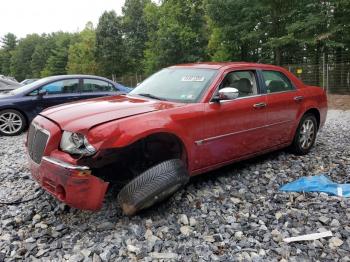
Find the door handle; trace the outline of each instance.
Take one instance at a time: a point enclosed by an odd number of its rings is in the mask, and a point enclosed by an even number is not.
[[[254,104],[253,107],[256,108],[263,108],[267,106],[266,103],[262,102],[256,104]]]
[[[297,101],[301,101],[305,98],[302,96],[297,96],[293,98],[295,99],[293,100]]]

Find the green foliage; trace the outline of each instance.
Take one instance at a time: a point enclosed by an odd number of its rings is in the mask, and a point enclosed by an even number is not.
[[[0,51],[0,74],[9,75],[10,73],[10,66],[11,62],[12,52],[15,48],[17,44],[17,39],[15,35],[11,33],[7,33],[4,37],[0,39],[0,43],[2,44],[2,48]]]
[[[99,21],[96,31],[96,58],[102,75],[109,77],[113,75],[119,76],[126,72],[126,47],[123,38],[122,25],[121,18],[117,16],[113,10],[109,12],[104,12]]]
[[[47,60],[45,68],[42,70],[41,75],[42,77],[46,76],[55,75],[63,75],[67,73],[66,67],[68,62],[68,53],[70,45],[75,43],[78,35],[68,33],[58,32],[59,33],[54,33],[48,37],[53,39],[54,44],[51,50],[51,52]]]
[[[126,60],[128,68],[126,69],[132,73],[142,73],[143,69],[139,64],[144,58],[144,52],[146,44],[148,40],[148,30],[149,30],[145,15],[145,7],[151,4],[151,0],[126,0],[123,9],[122,25],[124,34],[124,40],[125,44],[128,48],[126,50],[127,54],[127,58]]]
[[[13,51],[12,52],[10,69],[11,75],[13,75],[16,79],[21,80],[28,78],[32,76],[31,65],[31,59],[34,52],[36,46],[40,41],[40,36],[36,34],[31,34],[33,35],[27,35],[27,37],[19,41],[17,48]]]
[[[146,73],[150,73],[163,67],[168,65],[186,62],[192,62],[201,61],[206,58],[207,35],[206,30],[205,16],[203,2],[202,0],[168,0],[163,2],[161,6],[157,8],[152,8],[148,7],[147,12],[155,12],[155,15],[159,18],[156,24],[156,30],[150,30],[149,37],[146,47],[144,64]],[[150,17],[151,13],[146,13],[146,17]]]
[[[83,31],[79,34],[77,42],[69,46],[68,56],[67,73],[72,74],[96,74],[98,70],[97,65],[95,58],[96,44],[96,35],[92,23],[90,22]]]
[[[48,59],[54,46],[54,44],[53,40],[50,36],[43,34],[40,39],[36,45],[33,53],[31,58],[32,58],[30,66],[32,73],[31,77],[37,78],[41,78],[41,73],[45,67]]]
[[[350,60],[350,0],[313,1],[309,0],[288,1],[276,0],[165,0],[158,1],[146,0],[126,0],[122,12],[122,16],[118,16],[114,11],[104,12],[100,18],[95,30],[90,22],[83,31],[75,34],[60,32],[40,35],[32,34],[18,40],[14,34],[8,33],[0,39],[0,74],[13,75],[19,80],[30,77],[38,77],[70,73],[98,74],[109,77],[116,77],[134,74],[149,74],[165,66],[181,63],[203,61],[249,61],[280,64],[278,65],[304,63],[319,64],[321,56],[339,63]]]

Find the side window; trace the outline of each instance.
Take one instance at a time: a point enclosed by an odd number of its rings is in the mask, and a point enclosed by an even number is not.
[[[84,79],[83,88],[82,87],[82,92],[109,92],[116,91],[116,90],[113,86],[113,85],[107,82],[102,80],[90,79]]]
[[[257,95],[258,93],[257,81],[256,80],[255,71],[234,71],[227,74],[221,84],[219,88],[220,89],[227,87],[233,87],[239,90],[239,97],[244,97],[248,96]]]
[[[276,71],[262,71],[262,72],[267,89],[267,93],[271,93],[287,91],[294,90],[294,88],[290,81],[283,73]]]
[[[40,88],[40,90],[44,90],[46,91],[48,95],[67,94],[74,93],[78,93],[79,91],[79,79],[65,79],[67,80],[63,80],[50,83],[45,85]],[[28,95],[37,95],[39,90],[35,90]]]

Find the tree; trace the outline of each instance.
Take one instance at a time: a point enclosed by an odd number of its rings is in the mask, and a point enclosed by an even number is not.
[[[44,69],[54,47],[54,42],[51,36],[49,35],[43,34],[35,47],[34,51],[31,58],[31,62],[30,65],[33,79],[34,78],[39,78],[41,77],[41,73]]]
[[[63,75],[67,73],[66,67],[68,60],[68,51],[71,44],[75,43],[77,36],[76,34],[72,34],[68,33],[59,32],[57,33],[52,33],[49,37],[54,43],[47,61],[45,68],[42,70],[41,75],[42,77],[46,76],[55,75]]]
[[[35,48],[31,58],[30,69],[31,67],[32,77],[35,78],[40,78],[41,74],[41,72],[45,67],[47,60],[49,56],[49,51],[45,48],[44,44],[38,44]]]
[[[163,2],[156,14],[159,18],[156,32],[150,32],[149,40],[145,52],[145,70],[148,74],[162,67],[177,63],[203,61],[206,57],[207,36],[203,0],[168,0]],[[152,11],[156,11],[153,7]]]
[[[12,52],[11,63],[10,67],[11,75],[15,77],[17,80],[21,81],[27,78],[32,77],[31,64],[31,59],[34,52],[36,46],[40,41],[40,36],[36,34],[28,35],[27,34],[26,38],[20,40],[16,49]]]
[[[68,57],[67,72],[71,74],[77,73],[78,74],[97,74],[97,64],[95,60],[96,42],[96,38],[95,31],[91,22],[89,22],[86,26],[84,30],[79,34],[77,42],[69,46]]]
[[[2,49],[0,55],[0,74],[7,75],[11,74],[10,73],[10,68],[12,52],[16,47],[17,43],[17,38],[14,34],[10,33],[8,33],[3,37],[1,38],[0,42],[2,45]]]
[[[144,54],[144,58],[142,62],[142,70],[148,74],[153,72],[158,66],[157,55],[155,51],[154,53],[153,43],[157,41],[157,34],[160,16],[160,7],[153,2],[150,2],[145,5],[144,11],[144,15],[145,21],[147,25],[148,30],[147,34],[148,36],[148,40],[145,44]]]
[[[122,7],[123,17],[122,22],[123,30],[125,38],[125,43],[127,47],[127,57],[128,69],[131,73],[135,72],[140,73],[144,70],[139,65],[140,61],[144,60],[144,51],[146,43],[148,40],[148,33],[147,22],[144,13],[145,6],[151,3],[151,0],[126,0],[123,9]]]
[[[221,54],[219,58],[224,55],[226,60],[229,56],[231,60],[252,61],[259,61],[278,64],[283,64],[283,52],[285,47],[291,47],[295,45],[295,41],[287,31],[286,25],[294,21],[295,14],[297,10],[297,1],[263,0],[259,1],[255,0],[248,2],[241,0],[207,0],[206,8],[212,30],[209,47],[211,58]]]
[[[125,44],[123,40],[123,36],[121,18],[117,16],[113,10],[109,12],[104,12],[100,18],[98,24],[96,31],[96,58],[101,74],[108,77],[115,76],[119,76],[126,72],[126,49]]]
[[[313,1],[309,0],[290,1],[274,0],[163,0],[155,1],[149,0],[126,0],[120,17],[114,11],[104,12],[100,18],[96,30],[89,24],[82,32],[75,34],[59,32],[39,36],[34,34],[19,40],[11,32],[0,39],[0,74],[12,74],[20,80],[27,77],[35,77],[71,73],[97,73],[109,77],[114,77],[129,74],[149,74],[163,67],[174,64],[207,60],[218,61],[250,61],[276,64],[280,65],[305,63],[314,65],[316,81],[320,82],[318,71],[324,55],[325,62],[334,62],[337,75],[333,82],[338,86],[348,86],[348,66],[350,59],[350,0]]]
[[[329,38],[336,43],[333,54],[333,58],[336,63],[336,67],[335,69],[338,73],[334,85],[336,87],[344,87],[349,86],[349,70],[348,63],[350,60],[350,54],[349,50],[350,46],[350,2],[346,0],[335,0],[331,1],[333,9],[333,28],[332,32],[335,32]]]

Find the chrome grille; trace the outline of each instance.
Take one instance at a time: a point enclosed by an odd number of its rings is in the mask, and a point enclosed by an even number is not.
[[[32,124],[29,129],[28,134],[28,143],[27,141],[29,155],[30,157],[35,163],[40,164],[44,153],[49,136],[49,132],[40,128],[39,128]]]

